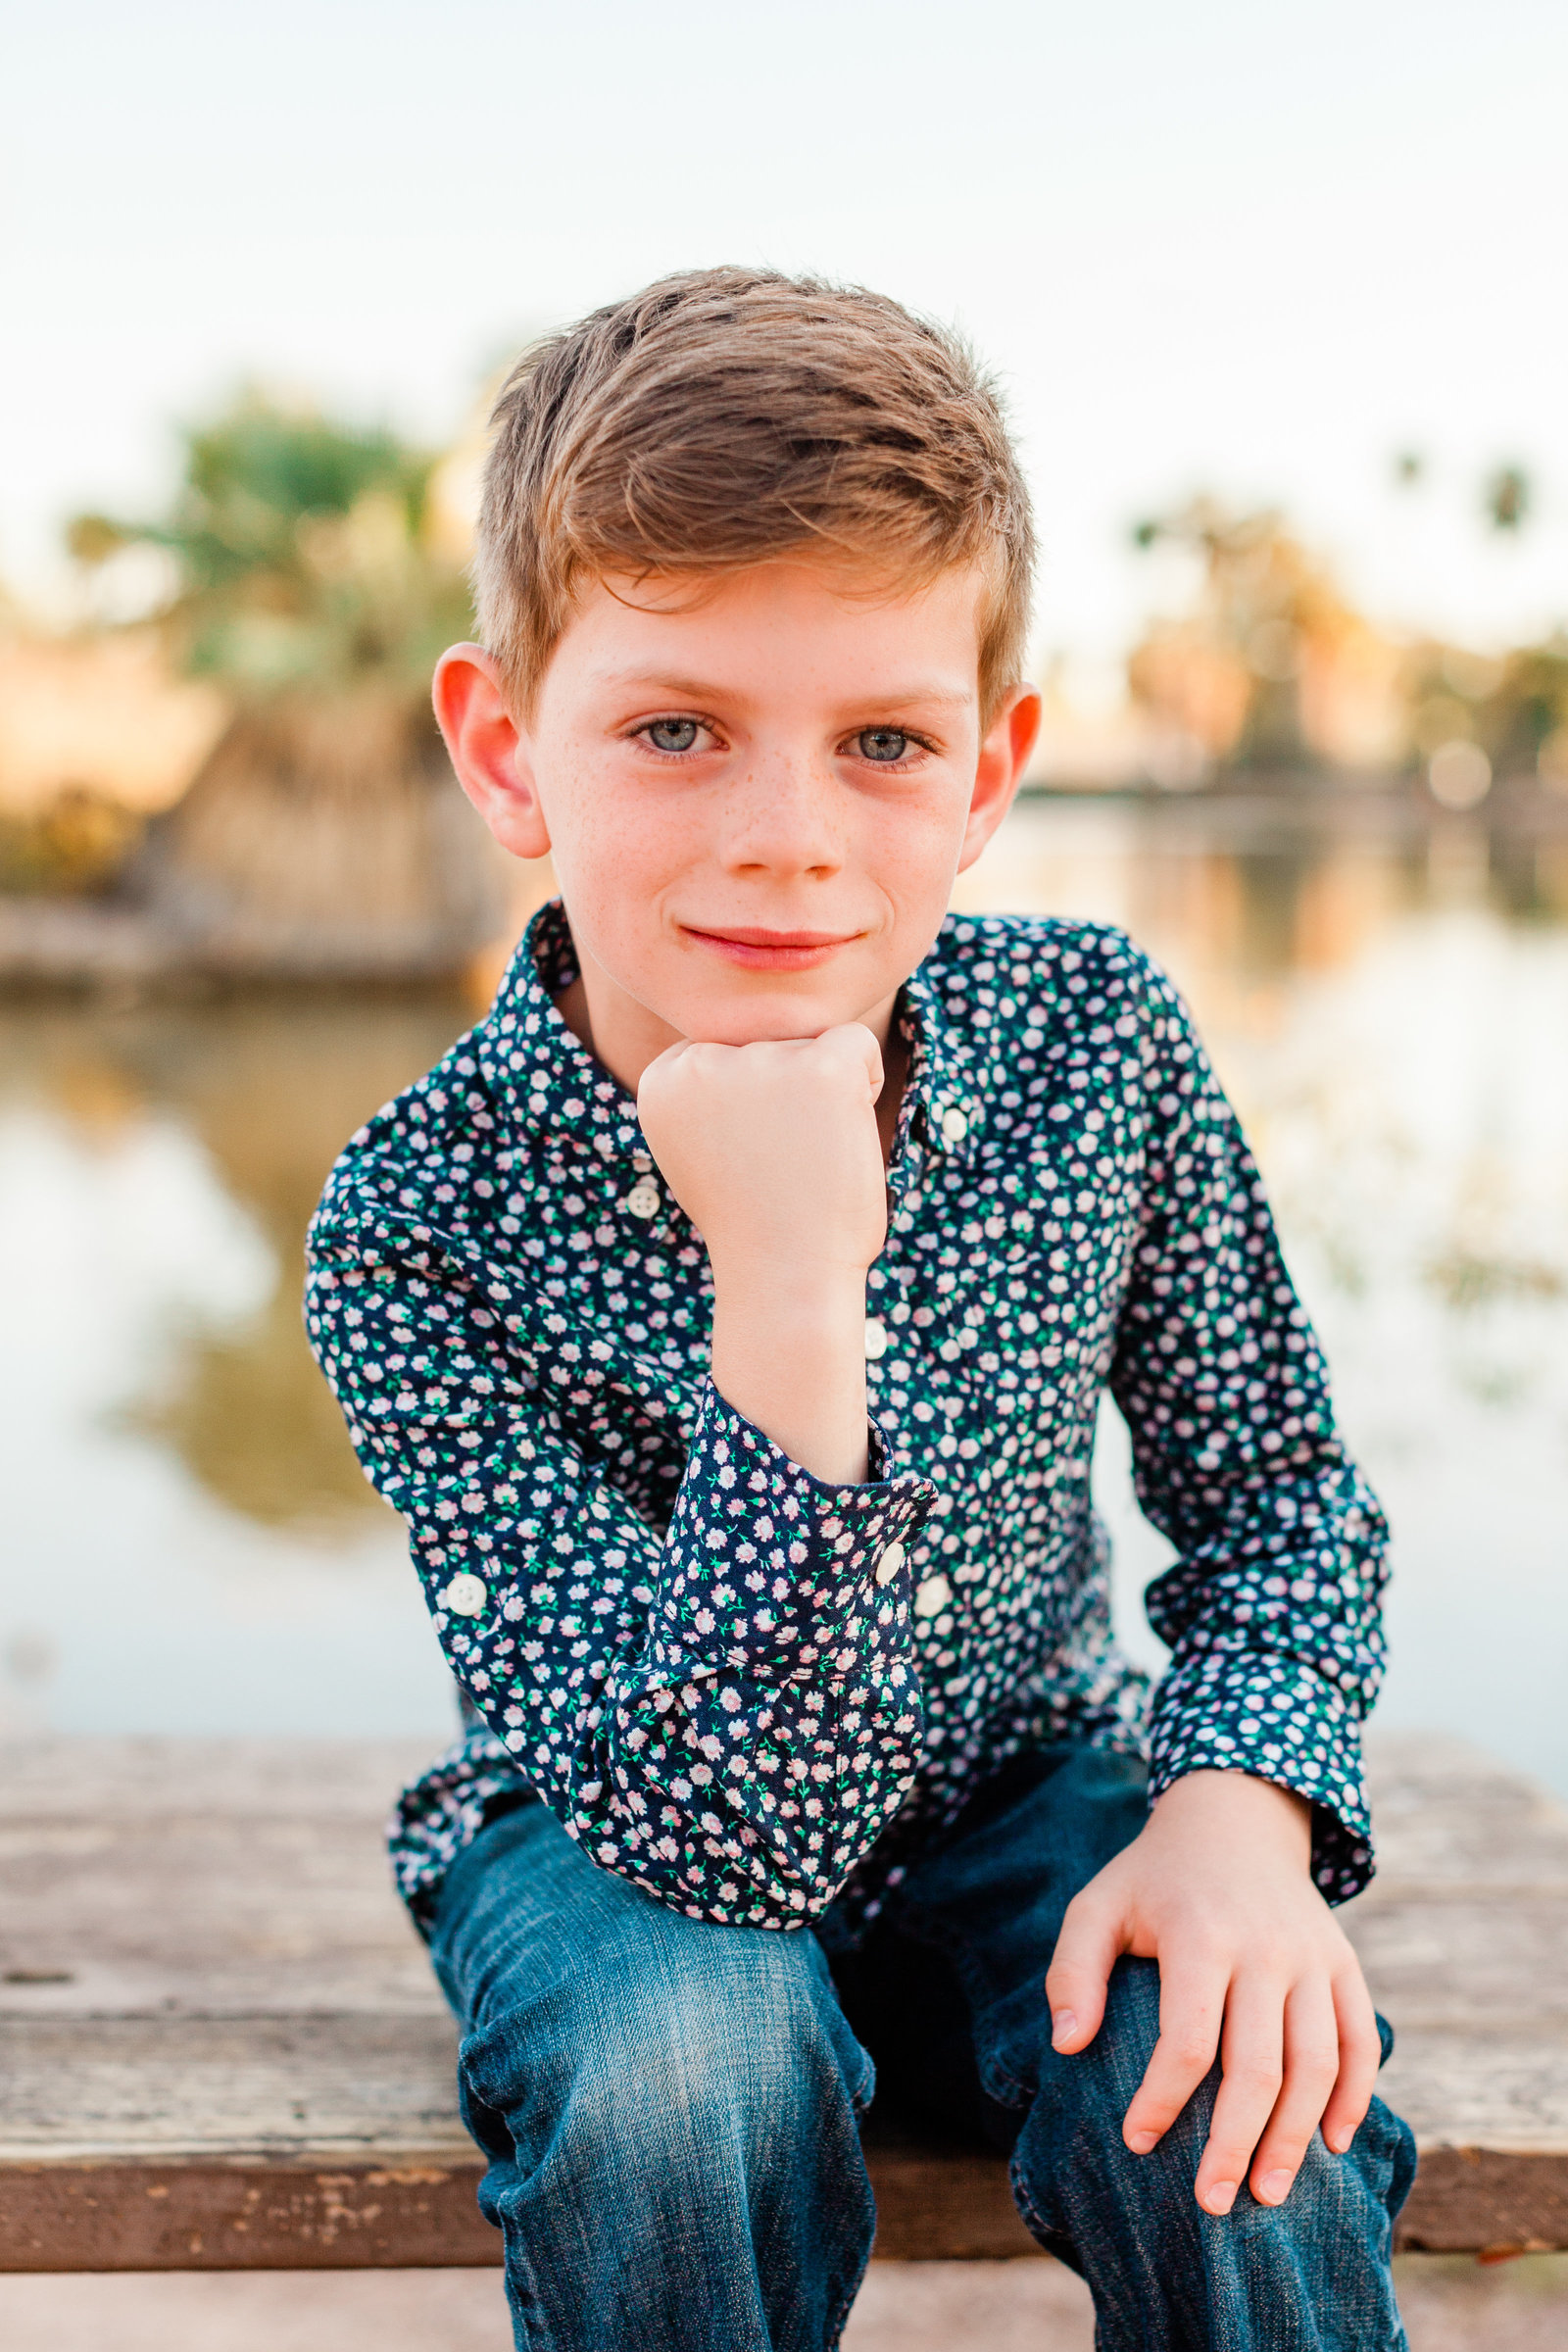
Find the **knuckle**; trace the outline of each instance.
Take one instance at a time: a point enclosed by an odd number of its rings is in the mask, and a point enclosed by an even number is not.
[[[1293,2063],[1287,2082],[1288,2096],[1320,2111],[1332,2090],[1338,2078],[1338,2068],[1332,2060],[1322,2061],[1314,2060]]]
[[[1172,2025],[1159,2037],[1159,2046],[1164,2055],[1182,2068],[1209,2068],[1215,2055],[1215,2039],[1212,2029],[1200,2025]]]

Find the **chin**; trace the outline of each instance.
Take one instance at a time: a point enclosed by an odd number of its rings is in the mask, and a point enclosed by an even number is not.
[[[861,1017],[858,1008],[829,1004],[794,994],[749,998],[736,995],[684,1007],[674,1025],[692,1040],[736,1046],[764,1042],[784,1042],[816,1036],[832,1026]]]

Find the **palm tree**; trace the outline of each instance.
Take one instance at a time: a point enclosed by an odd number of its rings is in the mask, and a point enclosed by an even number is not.
[[[83,563],[100,564],[130,543],[167,550],[173,583],[159,619],[179,667],[221,684],[232,706],[230,723],[179,805],[152,828],[136,878],[151,910],[191,959],[217,970],[395,976],[454,969],[494,934],[502,918],[501,858],[456,788],[428,708],[429,668],[442,647],[472,625],[460,550],[441,505],[438,461],[383,430],[356,428],[251,394],[187,438],[184,479],[165,521],[128,523],[87,514],[71,526],[71,547]]]

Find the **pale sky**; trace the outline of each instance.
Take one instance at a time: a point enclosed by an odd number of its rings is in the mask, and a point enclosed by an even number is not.
[[[0,576],[38,599],[50,594],[59,518],[81,505],[146,511],[173,479],[172,420],[200,416],[249,376],[438,438],[459,428],[486,370],[524,336],[674,268],[740,259],[861,279],[963,326],[1004,376],[1037,494],[1046,559],[1039,612],[1042,648],[1106,659],[1174,583],[1127,550],[1129,523],[1199,489],[1282,504],[1376,614],[1488,643],[1568,622],[1568,6],[1548,0],[799,0],[763,9],[740,0],[280,0],[240,9],[223,0],[5,0],[0,108]],[[1531,469],[1539,508],[1516,544],[1477,525],[1480,477],[1506,460]],[[1409,446],[1430,465],[1419,494],[1392,488],[1392,456]]]

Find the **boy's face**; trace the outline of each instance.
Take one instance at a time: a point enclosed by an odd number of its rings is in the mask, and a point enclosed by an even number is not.
[[[526,724],[513,725],[486,658],[456,648],[438,674],[437,707],[461,777],[502,844],[522,857],[551,852],[579,955],[595,1050],[625,1080],[677,1037],[735,1044],[813,1036],[838,1022],[863,1020],[884,1038],[894,997],[932,944],[956,874],[977,857],[1008,806],[1038,725],[1038,696],[1020,688],[981,736],[977,666],[981,575],[956,570],[917,596],[874,597],[818,563],[777,562],[702,583],[592,585],[556,647]]]

